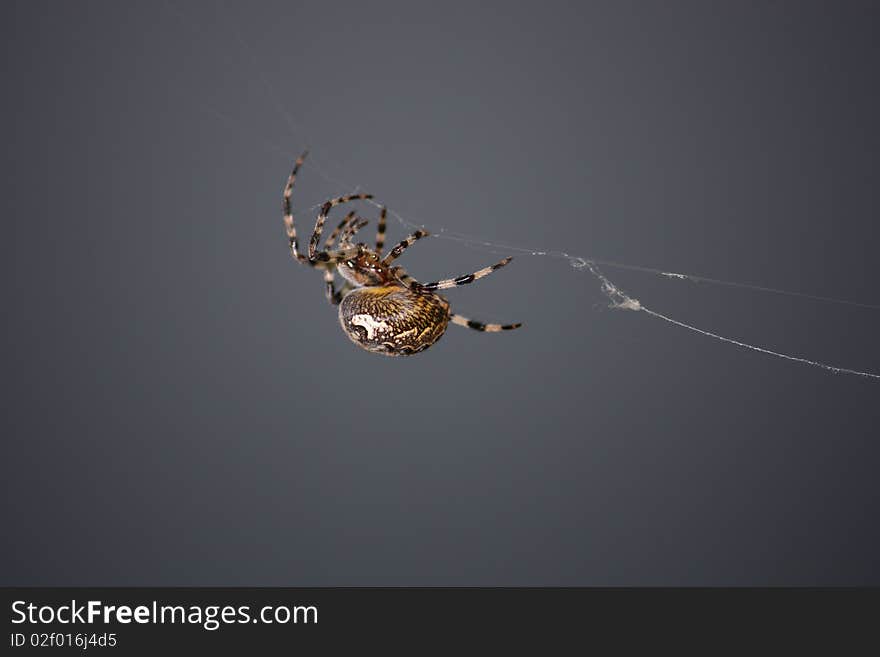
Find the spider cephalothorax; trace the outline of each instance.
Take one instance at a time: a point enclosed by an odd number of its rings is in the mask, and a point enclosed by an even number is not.
[[[355,286],[366,286],[387,284],[393,282],[393,275],[390,267],[382,263],[379,254],[359,243],[358,245],[363,250],[355,257],[338,264],[337,271],[347,282]]]
[[[351,340],[368,351],[394,356],[414,354],[431,346],[442,336],[450,322],[481,331],[494,332],[518,328],[520,324],[485,324],[451,313],[449,302],[435,291],[470,283],[509,263],[512,258],[507,258],[493,265],[464,276],[422,284],[407,274],[402,267],[392,264],[411,244],[428,235],[427,231],[418,230],[393,247],[386,256],[382,257],[387,211],[383,206],[380,214],[375,250],[362,243],[352,244],[352,237],[368,222],[351,211],[329,236],[322,250],[317,250],[326,218],[334,206],[354,200],[371,199],[371,194],[354,194],[330,200],[323,204],[309,242],[308,255],[300,254],[290,202],[294,182],[306,153],[298,158],[285,186],[283,196],[284,221],[292,255],[297,261],[323,270],[328,302],[339,307],[339,318],[343,329]],[[338,292],[335,288],[335,275],[337,271],[346,282]],[[332,248],[339,238],[338,248]]]

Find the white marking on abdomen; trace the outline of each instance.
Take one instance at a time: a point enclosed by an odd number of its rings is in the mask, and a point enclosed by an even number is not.
[[[384,333],[389,331],[391,327],[385,321],[378,321],[370,315],[364,314],[359,314],[352,317],[350,321],[352,325],[359,326],[365,329],[367,333],[367,339],[372,340],[377,333]]]

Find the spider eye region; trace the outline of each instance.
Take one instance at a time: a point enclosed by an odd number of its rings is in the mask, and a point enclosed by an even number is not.
[[[344,267],[341,263],[337,270],[342,277],[351,283],[357,286],[374,286],[383,284],[386,279],[383,269],[375,263],[368,260],[367,256],[363,256],[348,261],[344,261]]]

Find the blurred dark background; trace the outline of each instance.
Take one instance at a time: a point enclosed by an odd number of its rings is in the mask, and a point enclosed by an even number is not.
[[[314,150],[294,195],[301,233],[309,234],[317,202],[356,189],[371,191],[414,224],[506,243],[878,305],[880,8],[873,2],[307,3],[5,2],[1,8],[4,50],[3,421],[4,536],[0,583],[8,585],[880,585],[879,382],[829,372],[735,348],[638,313],[609,310],[595,279],[558,258],[523,255],[494,276],[447,294],[457,312],[484,321],[525,322],[521,331],[490,336],[455,327],[432,349],[411,359],[384,359],[350,345],[323,296],[321,276],[290,261],[280,219],[280,192],[294,157],[306,145]],[[844,367],[880,372],[880,310],[673,280],[631,271],[606,270],[614,281],[659,312],[733,338]],[[421,280],[468,273],[509,251],[432,238],[412,247],[401,261]],[[389,240],[402,238],[407,228],[392,221]]]

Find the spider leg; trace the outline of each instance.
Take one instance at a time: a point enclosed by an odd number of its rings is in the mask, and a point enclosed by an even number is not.
[[[282,205],[283,215],[283,220],[288,237],[291,254],[298,262],[304,262],[307,260],[305,256],[299,253],[297,243],[297,238],[291,206],[290,200],[293,188],[297,175],[299,169],[307,155],[309,151],[304,151],[297,159],[290,175],[284,188]]]
[[[376,252],[380,255],[384,246],[386,226],[387,208],[383,206],[381,209],[377,230],[376,243]]]
[[[497,332],[516,329],[523,325],[520,323],[508,324],[504,325],[498,324],[487,324],[475,321],[456,314],[450,314],[450,322],[483,332]],[[395,278],[408,288],[415,291],[425,290],[424,286],[422,286],[400,266],[394,266],[391,271]]]
[[[503,325],[499,324],[486,324],[472,320],[457,314],[450,315],[450,321],[455,324],[483,332],[497,332],[516,329],[523,325],[518,323]]]
[[[324,250],[328,250],[332,247],[343,228],[345,228],[355,215],[355,211],[352,211],[347,214],[345,218],[333,231],[328,238],[324,246]]]
[[[334,278],[335,268],[328,268],[324,274],[324,279],[326,288],[325,291],[328,302],[332,305],[338,305],[347,292],[352,288],[348,280],[339,291],[335,291]]]
[[[418,281],[411,276],[400,266],[395,266],[390,269],[392,276],[409,289],[413,290],[417,290],[419,285]]]
[[[292,171],[284,188],[282,201],[283,219],[289,242],[291,254],[297,261],[314,267],[321,263],[333,263],[349,259],[357,255],[361,250],[355,247],[330,252],[324,251],[315,253],[316,247],[321,231],[316,223],[317,240],[314,233],[309,248],[309,258],[299,252],[297,235],[290,201],[295,181],[299,170],[308,154],[306,150],[296,160]],[[355,199],[371,198],[371,195],[362,194],[337,198],[324,204],[321,215],[319,215],[318,221],[322,227],[328,211],[332,206]]]
[[[453,313],[449,317],[449,321],[460,326],[466,326],[477,331],[482,331],[488,333],[497,333],[500,331],[511,331],[520,327],[522,323],[518,322],[515,324],[485,324]],[[425,288],[421,287],[419,282],[407,273],[403,267],[391,267],[391,272],[395,278],[411,290],[418,291]]]
[[[310,261],[314,262],[316,257],[318,243],[320,239],[325,221],[331,209],[337,205],[355,200],[365,200],[374,198],[372,194],[360,194],[352,194],[325,201],[317,218],[313,234],[310,239],[308,252]]]
[[[362,253],[363,244],[358,245],[345,247],[328,251],[320,251],[316,253],[314,259],[305,262],[314,267],[319,267],[330,268],[327,266],[355,258]]]
[[[346,246],[350,246],[352,237],[363,227],[368,224],[368,220],[362,218],[358,218],[354,222],[349,224],[343,232],[340,241],[340,247]]]
[[[455,278],[445,279],[426,284],[422,284],[407,276],[405,281],[402,277],[398,279],[410,289],[417,291],[430,291],[446,289],[471,283],[488,275],[498,269],[508,264],[512,259],[512,257],[508,257],[497,263],[479,270],[470,274]]]
[[[418,240],[429,235],[428,231],[422,230],[417,230],[390,250],[388,254],[383,259],[381,264],[387,266],[396,259],[411,245]]]

